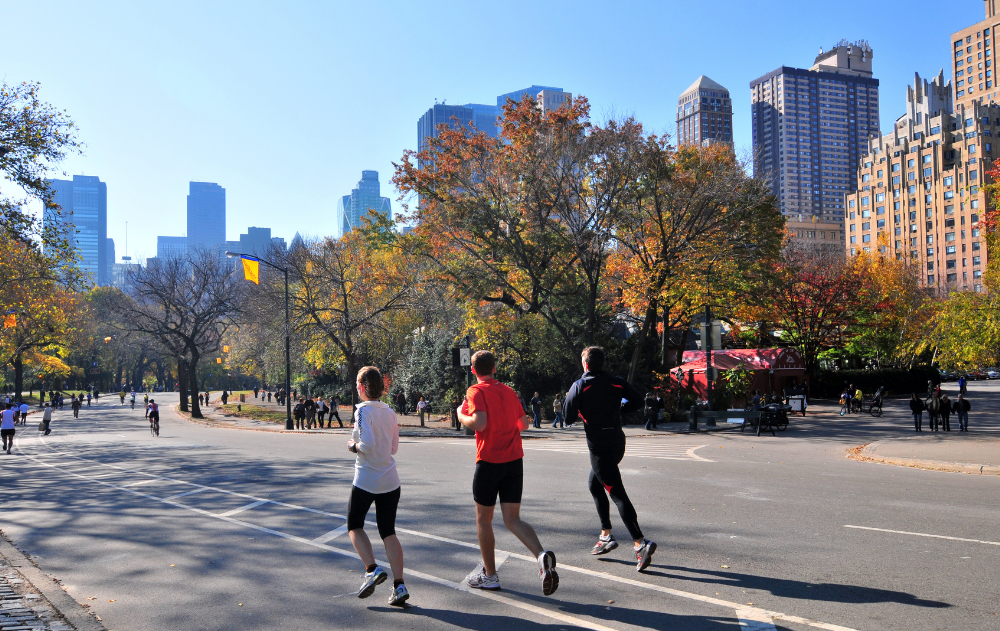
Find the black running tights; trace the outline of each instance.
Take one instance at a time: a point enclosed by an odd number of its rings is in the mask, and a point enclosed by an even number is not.
[[[616,505],[620,516],[630,535],[633,540],[639,540],[643,538],[643,534],[639,526],[636,512],[625,490],[618,465],[624,456],[624,444],[621,449],[613,452],[599,454],[591,453],[590,457],[592,468],[589,479],[590,491],[594,498],[602,529],[611,530],[609,495]]]

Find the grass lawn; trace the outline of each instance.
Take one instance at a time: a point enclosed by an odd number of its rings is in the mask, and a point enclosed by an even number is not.
[[[286,419],[286,412],[284,408],[276,409],[270,409],[248,403],[242,404],[242,411],[237,410],[238,403],[232,403],[220,407],[226,414],[242,418],[246,418],[268,422],[280,423],[284,423]]]

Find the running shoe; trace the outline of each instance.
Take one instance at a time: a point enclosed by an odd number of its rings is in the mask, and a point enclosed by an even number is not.
[[[655,552],[657,548],[657,543],[644,539],[640,547],[635,550],[637,559],[637,571],[643,571],[650,565],[652,556]]]
[[[613,535],[608,535],[607,537],[601,536],[596,545],[592,548],[591,553],[593,555],[603,555],[617,548],[619,543],[614,539]]]
[[[375,570],[371,572],[366,572],[363,583],[358,593],[358,597],[363,599],[371,596],[375,589],[375,587],[383,582],[387,579],[387,573],[380,567],[376,566]]]
[[[542,579],[543,595],[548,596],[552,594],[557,590],[559,582],[559,578],[555,569],[556,565],[556,558],[553,552],[549,551],[544,551],[539,555],[538,560],[540,578]]]
[[[401,584],[394,588],[392,593],[389,598],[388,603],[390,606],[403,607],[405,602],[409,598],[409,594],[404,584]]]
[[[480,563],[473,572],[468,575],[465,579],[465,584],[472,588],[490,590],[501,590],[501,585],[497,574],[490,575],[486,574],[484,565]]]

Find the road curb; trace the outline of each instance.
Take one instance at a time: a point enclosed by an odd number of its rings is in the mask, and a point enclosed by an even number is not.
[[[47,575],[25,554],[18,549],[9,541],[4,533],[0,532],[0,555],[26,579],[42,596],[55,611],[71,626],[77,631],[107,631],[106,627],[97,620],[94,615],[69,595],[56,580]]]
[[[876,450],[882,441],[870,443],[855,447],[848,450],[847,458],[857,461],[908,467],[933,471],[982,475],[1000,475],[1000,466],[953,462],[901,457],[891,457],[877,455]]]

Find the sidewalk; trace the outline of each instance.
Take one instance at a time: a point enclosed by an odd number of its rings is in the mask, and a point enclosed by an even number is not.
[[[984,437],[966,433],[958,433],[954,431],[947,433],[941,432],[920,436],[878,441],[850,450],[848,457],[855,460],[931,470],[982,475],[1000,475],[1000,439],[993,437]]]
[[[76,602],[61,586],[57,581],[43,573],[29,558],[16,548],[0,532],[0,629],[6,631],[105,631],[100,619],[86,610],[86,606]]]

